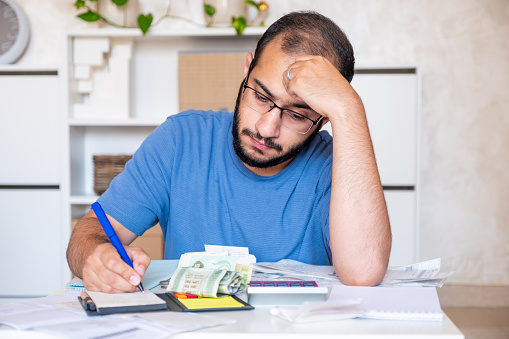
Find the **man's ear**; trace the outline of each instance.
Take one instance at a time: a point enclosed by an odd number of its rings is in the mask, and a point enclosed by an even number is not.
[[[248,52],[246,57],[246,61],[244,69],[244,77],[246,77],[248,73],[250,65],[253,59],[253,54],[250,52]]]

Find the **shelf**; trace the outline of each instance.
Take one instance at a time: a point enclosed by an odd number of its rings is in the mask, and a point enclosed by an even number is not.
[[[96,195],[92,195],[88,196],[72,196],[70,197],[70,201],[71,205],[90,205],[95,202],[98,198],[98,196]]]
[[[69,126],[84,127],[92,126],[99,127],[156,127],[160,125],[165,120],[145,120],[139,119],[117,120],[91,120],[73,119],[69,119]]]
[[[81,37],[127,37],[148,38],[181,37],[218,37],[222,36],[229,37],[237,36],[234,27],[204,27],[188,26],[186,27],[176,27],[172,29],[166,28],[161,29],[153,28],[144,36],[142,36],[141,31],[136,28],[117,28],[109,27],[93,29],[89,29],[69,30],[67,33],[68,36]],[[243,36],[261,36],[265,31],[268,28],[264,26],[254,26],[250,27],[246,27],[239,39]]]

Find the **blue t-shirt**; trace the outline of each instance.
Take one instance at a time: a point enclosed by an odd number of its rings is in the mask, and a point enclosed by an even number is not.
[[[165,241],[165,259],[178,259],[183,252],[204,251],[204,244],[239,246],[247,246],[259,261],[276,261],[287,258],[313,264],[331,265],[328,223],[332,169],[332,137],[326,132],[320,132],[308,147],[301,151],[286,168],[276,175],[267,177],[257,175],[247,169],[237,156],[233,148],[232,126],[233,113],[192,110],[171,116],[150,134],[127,164],[124,171],[113,180],[109,189],[98,199],[104,210],[127,228],[139,235],[159,222]]]

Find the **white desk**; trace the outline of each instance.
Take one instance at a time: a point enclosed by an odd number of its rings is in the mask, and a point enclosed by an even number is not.
[[[238,320],[234,324],[213,328],[179,334],[172,337],[176,339],[193,338],[221,339],[228,338],[261,338],[265,339],[276,338],[311,338],[315,339],[330,338],[354,338],[358,339],[373,338],[391,338],[398,337],[403,338],[464,339],[463,335],[446,315],[442,322],[432,321],[393,321],[358,319],[321,322],[306,324],[293,324],[277,317],[270,316],[270,307],[257,306],[255,310],[249,311],[221,312],[206,313],[215,317]]]
[[[227,320],[233,319],[237,321],[233,324],[173,335],[171,339],[202,338],[213,339],[238,338],[259,338],[266,339],[275,338],[279,339],[284,338],[311,338],[315,339],[330,338],[354,338],[358,339],[373,338],[417,338],[422,339],[426,338],[439,339],[464,339],[463,335],[445,314],[443,321],[395,321],[359,319],[344,320],[303,324],[293,324],[279,318],[270,315],[270,306],[256,306],[255,310],[243,311],[205,312],[203,314]],[[149,271],[151,267],[158,267],[165,272],[171,272],[176,268],[177,261],[158,262],[164,265],[150,265],[147,275],[152,275],[152,280],[157,280],[159,275]],[[66,290],[64,286],[54,293],[61,293]],[[0,332],[0,337],[6,333],[14,334],[14,331]],[[158,292],[157,288],[151,291]]]
[[[406,338],[465,339],[463,335],[449,318],[444,313],[444,321],[394,321],[359,319],[344,320],[303,324],[293,324],[279,318],[270,315],[270,306],[256,306],[254,310],[245,311],[208,312],[203,313],[223,319],[236,319],[234,324],[179,334],[171,337],[176,339],[195,338],[219,339],[232,338],[261,338],[265,339],[278,338],[311,338],[315,339],[330,338],[354,338],[358,339],[373,338],[391,338],[395,337]],[[177,262],[168,263],[167,269],[175,270]]]

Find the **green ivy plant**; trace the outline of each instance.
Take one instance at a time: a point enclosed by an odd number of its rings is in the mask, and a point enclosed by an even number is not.
[[[231,21],[232,26],[235,30],[237,35],[242,35],[243,31],[247,26],[247,21],[243,16],[235,17],[232,16]],[[259,14],[262,11],[266,11],[268,8],[267,2],[263,1],[258,2],[247,0],[243,2],[257,9]],[[215,15],[216,11],[215,7],[209,4],[204,4],[204,9],[206,14],[211,18]],[[263,20],[259,25],[264,25]]]
[[[98,11],[95,6],[99,0],[76,0],[74,6],[79,10],[86,10],[82,13],[77,15],[78,18],[88,22],[92,22],[101,21],[114,27],[121,28],[136,28],[124,24],[120,24],[112,21]],[[187,18],[178,16],[170,15],[171,9],[171,1],[169,1],[168,7],[166,13],[155,22],[152,12],[146,14],[140,13],[137,18],[137,28],[139,28],[144,36],[149,31],[150,27],[157,25],[162,20],[170,17],[185,20],[197,25],[201,25]],[[241,17],[232,17],[232,26],[236,31],[237,35],[241,35],[247,25],[245,17],[239,16]],[[253,6],[259,11],[268,9],[267,5],[263,0],[259,3],[252,1],[245,1],[246,4]],[[208,16],[213,17],[216,11],[215,7],[208,4],[204,4],[204,11]],[[121,7],[126,5],[129,0],[100,0],[103,1],[112,1],[116,6]]]
[[[90,22],[102,21],[112,26],[120,28],[135,28],[133,27],[111,21],[98,11],[95,8],[95,4],[99,0],[75,0],[74,6],[78,9],[86,9],[86,11],[82,13],[77,15],[77,17],[85,21]],[[138,14],[137,21],[138,27],[142,32],[143,36],[147,33],[153,22],[153,15],[150,13],[146,14]],[[113,2],[116,6],[121,7],[127,4],[128,0],[107,0]],[[161,19],[157,20],[160,21]]]

